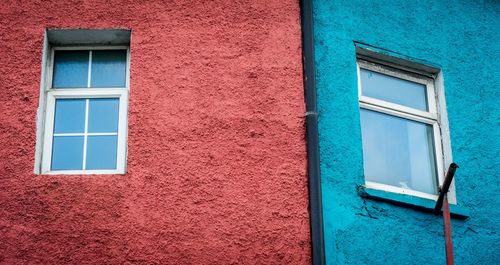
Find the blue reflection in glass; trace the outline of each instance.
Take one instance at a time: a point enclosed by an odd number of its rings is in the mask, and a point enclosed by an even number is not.
[[[389,115],[363,109],[361,109],[361,122],[365,180],[433,194],[437,194],[436,173],[436,162],[434,152],[433,133],[432,126],[425,124]]]
[[[117,136],[88,136],[87,143],[87,150],[86,169],[116,169],[117,153]]]
[[[55,136],[53,138],[52,157],[51,170],[81,170],[83,161],[83,154],[84,136]]]
[[[92,54],[91,87],[125,87],[126,71],[126,50],[101,50],[99,51],[93,51]]]
[[[55,51],[54,58],[53,83],[52,86],[54,88],[87,88],[88,77],[89,51]]]
[[[427,111],[427,107],[426,86],[421,84],[401,79],[364,69],[360,69],[362,92],[363,95],[413,108],[425,111]]]
[[[118,132],[118,121],[119,103],[119,99],[115,98],[103,98],[101,99],[90,99],[89,102],[88,132],[92,133],[97,132]]]
[[[54,133],[83,133],[85,124],[85,99],[56,99],[55,109],[54,128]]]

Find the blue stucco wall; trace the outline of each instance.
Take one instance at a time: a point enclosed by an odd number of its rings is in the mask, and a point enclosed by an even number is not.
[[[456,186],[458,205],[471,213],[466,221],[456,219],[452,220],[453,238],[456,264],[500,264],[499,228],[500,186],[499,176],[500,102],[499,74],[500,37],[499,24],[500,1],[344,1],[314,0],[314,26],[316,75],[319,116],[321,168],[324,215],[326,259],[329,264],[445,264],[443,226],[441,217],[408,208],[368,199],[361,198],[356,191],[356,185],[364,183],[355,58],[355,41],[392,51],[396,54],[440,67],[443,73],[453,157],[460,166],[456,176]]]

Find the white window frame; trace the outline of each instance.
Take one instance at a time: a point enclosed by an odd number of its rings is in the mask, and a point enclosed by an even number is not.
[[[435,155],[437,175],[438,179],[436,180],[439,186],[443,184],[446,171],[445,165],[449,165],[452,161],[451,156],[451,150],[444,94],[444,89],[442,81],[442,77],[440,73],[436,75],[413,69],[409,72],[409,68],[389,63],[385,64],[376,59],[377,62],[372,62],[365,58],[357,58],[358,91],[359,105],[360,109],[365,109],[387,114],[398,117],[431,125],[433,129]],[[421,84],[426,86],[428,111],[424,111],[390,102],[362,95],[362,90],[360,74],[360,69],[364,69],[401,79],[410,81]],[[369,188],[424,198],[433,200],[437,200],[438,195],[418,191],[365,180],[365,186]],[[454,183],[452,183],[448,196],[449,202],[456,205],[456,196]]]
[[[43,132],[43,141],[41,153],[41,173],[49,175],[66,175],[109,174],[125,174],[126,170],[127,136],[127,126],[128,100],[130,88],[129,82],[130,70],[130,50],[129,46],[115,45],[107,46],[74,46],[52,47],[50,49],[46,67],[46,77],[44,95],[40,95],[46,97]],[[86,99],[85,131],[82,135],[86,141],[88,135],[92,135],[92,133],[87,133],[88,117],[88,107],[90,98],[115,98],[119,99],[119,106],[117,152],[117,164],[116,169],[88,170],[51,170],[53,133],[54,123],[55,105],[56,99],[80,99]],[[59,50],[89,50],[89,74],[86,88],[52,88],[53,71],[54,61],[54,53]],[[90,85],[92,50],[126,50],[126,82],[125,87],[95,88],[91,88]],[[83,164],[85,165],[86,142],[84,145],[84,160]],[[104,135],[107,133],[96,133],[96,135]]]

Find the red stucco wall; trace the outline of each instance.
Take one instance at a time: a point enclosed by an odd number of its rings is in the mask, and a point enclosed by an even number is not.
[[[95,1],[25,1],[3,0],[0,7],[0,264],[306,264],[310,262],[309,224],[304,131],[299,9],[298,1],[285,0],[209,1],[127,1],[117,0]],[[132,28],[131,94],[129,105],[128,167],[126,175],[68,176],[42,176],[33,174],[36,134],[36,111],[38,104],[44,27],[55,28]]]

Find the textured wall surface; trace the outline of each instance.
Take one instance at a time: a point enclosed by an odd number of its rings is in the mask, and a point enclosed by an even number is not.
[[[499,232],[498,227],[500,220],[499,204],[500,184],[499,178],[500,100],[500,66],[498,58],[500,51],[500,35],[498,31],[500,4],[496,1],[337,1],[315,0],[315,30],[321,161],[327,264],[444,264],[445,258],[442,218],[407,208],[393,206],[386,203],[361,199],[356,192],[356,184],[363,183],[363,166],[358,104],[354,41],[358,41],[436,65],[442,69],[451,134],[451,142],[454,161],[460,165],[456,178],[457,203],[471,212],[470,217],[467,221],[453,220],[452,225],[456,265],[485,264],[497,264],[500,260]]]
[[[30,1],[6,0],[0,6],[0,177],[0,264],[309,264],[310,258],[308,203],[304,133],[304,107],[302,77],[299,3],[295,1],[124,1],[120,0]],[[44,27],[53,28],[132,28],[131,57],[131,94],[129,104],[128,167],[126,175],[64,176],[33,175],[36,122],[36,111],[38,104]]]

